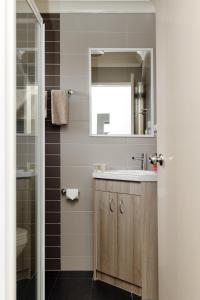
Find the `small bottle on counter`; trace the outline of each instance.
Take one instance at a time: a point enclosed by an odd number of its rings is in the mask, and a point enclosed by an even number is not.
[[[151,171],[156,172],[157,172],[157,163],[155,164],[151,164]]]
[[[106,164],[102,163],[96,163],[94,164],[95,170],[95,172],[105,172],[106,168]]]

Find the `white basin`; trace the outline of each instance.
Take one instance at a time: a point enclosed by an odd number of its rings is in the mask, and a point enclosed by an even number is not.
[[[127,181],[140,181],[138,182],[146,181],[144,182],[153,181],[157,181],[157,173],[152,171],[142,170],[108,170],[110,171],[100,172],[94,172],[93,174],[93,178],[102,179],[118,180]]]
[[[33,177],[35,174],[36,173],[32,170],[27,170],[29,171],[18,169],[16,172],[16,177],[19,178],[24,178]]]

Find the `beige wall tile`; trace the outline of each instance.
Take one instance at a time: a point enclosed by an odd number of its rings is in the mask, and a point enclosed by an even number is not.
[[[88,189],[86,190],[82,188],[80,190],[80,195],[78,200],[76,201],[70,201],[66,199],[66,196],[62,196],[61,201],[61,208],[62,212],[69,211],[93,211],[93,189]]]
[[[155,46],[155,36],[150,34],[142,33],[128,33],[128,47],[131,48],[154,48]]]
[[[96,137],[94,136],[90,137],[89,134],[89,121],[70,121],[66,128],[65,127],[61,127],[61,144],[67,143],[82,144],[124,144],[128,141],[127,140],[124,136],[124,138],[110,137]],[[65,155],[63,151],[63,155],[61,153],[61,157]],[[61,148],[61,152],[62,152],[62,146]]]
[[[61,239],[61,256],[91,256],[93,255],[92,250],[93,252],[93,236],[91,235],[63,235]]]
[[[62,87],[65,89],[71,89],[74,91],[74,95],[71,96],[71,99],[73,99],[76,97],[87,97],[88,100],[89,94],[89,77],[88,72],[82,76],[79,76],[78,74],[74,76],[65,76],[65,71],[63,68],[63,75],[62,73],[60,79],[61,83],[61,87]]]
[[[65,154],[62,149],[62,144],[65,143],[87,143],[89,138],[89,121],[71,121],[67,126],[67,128],[61,127],[61,158]]]
[[[136,14],[135,13],[134,18],[132,14],[128,14],[127,17],[127,28],[128,32],[144,33],[146,34],[155,35],[155,18],[156,20],[155,14]]]
[[[156,137],[148,138],[130,138],[132,137],[126,139],[127,144],[138,144],[143,145],[141,144],[150,145],[156,145]]]
[[[95,32],[126,32],[127,30],[127,24],[128,24],[126,15],[124,14],[61,14],[61,31],[71,31],[75,32],[78,31],[86,32],[90,31]]]
[[[92,219],[93,221],[93,213],[91,212],[84,212],[76,211],[78,212],[72,211],[64,211],[66,212],[61,212],[61,235],[63,236],[68,234],[81,235],[88,234],[92,234],[93,232]]]
[[[69,105],[70,109],[69,117],[69,121],[89,121],[89,100],[83,100],[79,98],[71,98],[70,96],[70,101]]]
[[[63,151],[65,154],[62,158],[62,165],[65,166],[69,165],[78,166],[90,166],[92,167],[94,163],[106,163],[110,165],[124,165],[126,162],[126,157],[125,153],[127,152],[127,145],[119,144],[97,144],[99,145],[93,144],[83,144],[79,149],[76,144],[63,144],[62,147]],[[81,151],[81,156],[80,154]]]
[[[71,188],[78,188],[91,189],[92,187],[92,177],[93,167],[81,166],[71,166],[65,167],[61,166],[61,184],[62,188],[66,187]]]
[[[91,48],[99,48],[97,47],[106,48],[121,48],[126,47],[128,46],[127,41],[127,34],[125,33],[120,33],[116,32],[112,33],[107,32],[61,32],[61,51],[66,54],[68,53],[70,54],[75,53],[80,54],[87,54],[88,56],[88,49]],[[62,38],[62,36],[63,35],[66,37]]]
[[[61,256],[61,270],[70,271],[91,271],[93,268],[93,257],[87,256]]]
[[[84,166],[93,168],[95,163],[106,163],[108,169],[112,169],[112,168],[116,169],[116,165],[117,166],[123,169],[124,168],[130,168],[138,167],[137,161],[133,161],[132,158],[134,155],[137,156],[141,155],[141,153],[146,153],[150,156],[152,154],[156,152],[156,147],[155,143],[153,144],[131,144],[133,145],[127,144],[80,144],[81,150],[81,156],[80,153],[80,148],[75,144],[71,143],[71,144],[63,143],[62,147],[64,155],[61,156],[62,166],[65,167],[70,166],[84,167]]]
[[[89,56],[85,54],[79,54],[75,55],[71,54],[62,54],[61,57],[61,64],[60,68],[61,76],[87,76],[85,75],[89,73],[88,65],[89,67],[88,59],[89,61]]]

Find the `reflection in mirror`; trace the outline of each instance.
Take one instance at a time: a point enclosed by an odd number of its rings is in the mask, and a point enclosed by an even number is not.
[[[90,49],[90,64],[91,68],[90,73],[91,80],[90,93],[90,109],[91,113],[90,120],[91,135],[120,136],[133,136],[131,135],[144,136],[153,135],[153,49]]]

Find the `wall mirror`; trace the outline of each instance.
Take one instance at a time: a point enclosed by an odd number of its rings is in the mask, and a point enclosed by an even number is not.
[[[103,49],[91,48],[89,51],[90,73],[90,135],[95,136],[145,136],[149,137],[154,135],[154,104],[153,61],[153,49],[146,48],[134,49]]]

